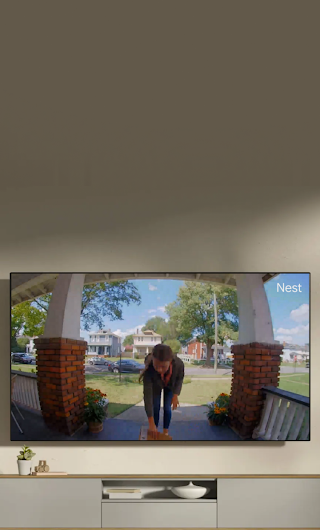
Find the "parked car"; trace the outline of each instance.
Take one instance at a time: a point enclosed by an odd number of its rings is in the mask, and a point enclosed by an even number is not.
[[[96,357],[91,357],[88,362],[88,364],[93,365],[108,365],[113,364],[113,361],[106,359],[102,356],[94,356]]]
[[[309,368],[309,360],[306,360],[306,368]]]
[[[13,353],[11,356],[12,363],[13,362],[19,363],[22,364],[35,364],[35,357],[29,354],[25,353]]]
[[[125,359],[121,360],[121,373],[124,372],[124,373],[128,372],[135,373],[140,373],[140,371],[145,367],[142,364],[132,359]],[[114,373],[120,373],[120,361],[117,361],[113,363],[108,367],[108,370],[113,372]]]

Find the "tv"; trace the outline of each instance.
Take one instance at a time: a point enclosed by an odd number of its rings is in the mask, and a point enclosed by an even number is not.
[[[268,441],[310,441],[310,332],[309,323],[310,301],[310,273],[230,272],[74,272],[32,273],[16,272],[10,274],[11,296],[11,350],[10,354],[11,398],[11,441],[108,442],[163,442]]]

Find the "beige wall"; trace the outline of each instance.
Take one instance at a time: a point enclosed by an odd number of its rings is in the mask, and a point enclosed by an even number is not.
[[[35,447],[37,458],[46,459],[54,469],[64,469],[74,473],[288,473],[320,473],[319,449],[320,444],[320,388],[316,383],[320,375],[320,357],[317,350],[320,343],[320,329],[317,324],[320,318],[320,276],[318,256],[313,243],[317,241],[320,212],[310,203],[305,204],[298,213],[290,211],[279,216],[271,215],[253,224],[243,224],[225,232],[225,238],[231,246],[221,252],[218,260],[213,249],[215,241],[220,238],[220,228],[209,227],[194,216],[185,220],[190,230],[205,235],[207,252],[205,262],[203,258],[203,248],[200,237],[193,254],[189,256],[187,231],[181,230],[179,241],[183,238],[185,250],[176,251],[177,239],[165,229],[169,226],[149,227],[150,233],[156,234],[155,245],[163,244],[165,251],[161,264],[150,256],[149,248],[143,260],[143,244],[140,249],[139,260],[133,252],[132,259],[128,261],[130,242],[125,232],[117,231],[114,236],[108,235],[110,246],[116,245],[118,252],[106,253],[97,261],[95,269],[100,270],[108,264],[107,270],[164,270],[168,267],[177,271],[187,269],[191,271],[228,270],[256,271],[260,270],[285,271],[311,271],[312,277],[311,348],[312,382],[311,442],[290,442],[285,444],[267,443],[204,443],[199,452],[199,445],[195,443],[164,445],[147,445],[117,443],[89,445],[76,443],[67,445],[41,444]],[[0,472],[15,473],[18,444],[9,442],[9,333],[9,271],[57,271],[92,270],[84,257],[82,265],[83,248],[87,246],[84,238],[78,247],[70,235],[70,248],[66,247],[62,261],[59,243],[48,237],[45,256],[40,245],[30,234],[28,251],[21,260],[21,242],[15,250],[14,245],[4,253],[1,265],[0,300],[0,339],[1,343],[0,402],[1,431],[0,436]],[[126,260],[122,258],[121,241],[126,249]],[[177,233],[181,227],[177,221],[174,229]],[[167,252],[172,259],[171,263],[167,259]],[[165,246],[162,242],[165,234]]]
[[[311,343],[311,442],[283,443],[207,443],[163,444],[104,443],[32,444],[39,459],[46,459],[53,469],[77,473],[320,473],[320,296],[318,118],[311,103],[318,102],[317,68],[318,34],[316,4],[284,3],[274,9],[247,3],[234,3],[231,11],[218,3],[176,3],[168,14],[164,4],[126,3],[126,18],[120,5],[109,3],[96,4],[96,10],[77,9],[77,24],[71,3],[64,7],[63,16],[53,4],[44,29],[39,21],[40,9],[20,3],[18,21],[15,7],[8,4],[2,36],[9,45],[1,76],[3,109],[1,114],[0,277],[0,473],[15,473],[19,443],[10,443],[9,382],[9,272],[29,272],[195,271],[244,272],[310,271],[312,280]]]

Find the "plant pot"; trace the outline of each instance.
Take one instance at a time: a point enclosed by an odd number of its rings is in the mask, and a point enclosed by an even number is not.
[[[19,475],[27,475],[31,474],[32,468],[32,460],[18,460],[18,465]]]
[[[211,419],[207,420],[209,421],[210,426],[220,426],[224,423],[222,422],[217,422],[213,420],[209,420]]]
[[[103,422],[88,422],[88,424],[89,432],[94,433],[98,433],[102,431],[103,429]]]

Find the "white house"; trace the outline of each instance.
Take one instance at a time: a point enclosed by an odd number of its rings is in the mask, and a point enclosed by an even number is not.
[[[119,356],[121,351],[121,337],[112,332],[109,328],[108,330],[99,330],[95,332],[89,332],[88,349],[88,355],[105,355],[113,357]]]
[[[35,353],[36,351],[34,341],[35,338],[39,338],[37,337],[33,337],[29,339],[29,343],[26,344],[26,353]]]
[[[309,360],[309,352],[303,351],[297,348],[295,350],[287,348],[283,348],[283,361],[289,362],[293,362],[295,361],[295,357],[298,362],[302,361]]]
[[[137,353],[138,354],[142,354],[146,355],[151,352],[154,346],[162,342],[162,338],[161,335],[156,333],[152,330],[140,331],[137,328],[137,333],[133,335],[133,354]]]
[[[36,337],[28,337],[29,339],[29,343],[26,344],[26,353],[36,353],[35,342],[34,344],[34,339],[38,338],[38,336],[34,336]],[[82,337],[80,337],[80,340],[86,340]]]

